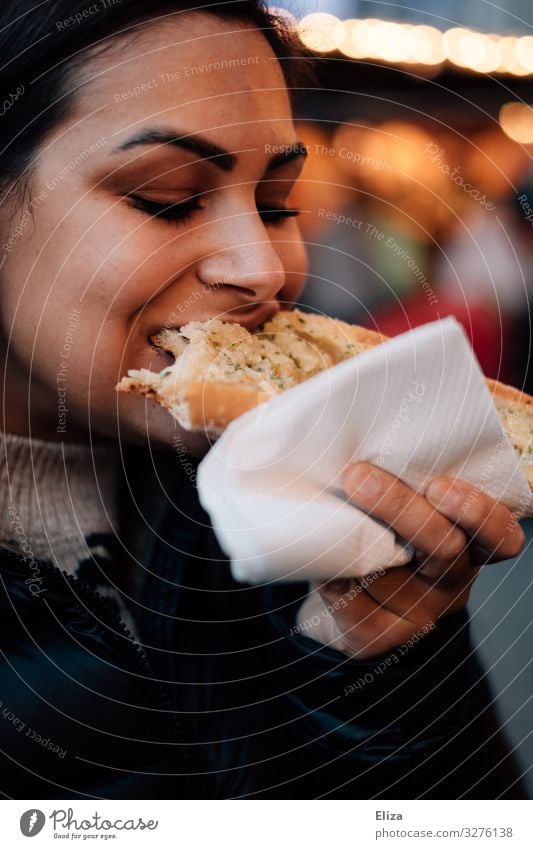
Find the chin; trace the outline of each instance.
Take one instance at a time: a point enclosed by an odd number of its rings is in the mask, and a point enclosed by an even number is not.
[[[114,435],[121,443],[148,446],[155,450],[183,451],[197,458],[203,457],[210,448],[214,440],[204,432],[190,432],[181,427],[168,411],[151,401],[139,396],[123,396],[120,400],[118,421]]]

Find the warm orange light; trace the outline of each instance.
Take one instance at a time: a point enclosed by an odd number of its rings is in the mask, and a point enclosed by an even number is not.
[[[414,45],[414,40],[409,27],[399,24],[391,22],[380,22],[370,29],[369,36],[369,53],[376,58],[390,63],[403,62],[407,61],[412,54]]]
[[[510,102],[503,105],[499,114],[500,125],[507,136],[513,140],[522,144],[533,144],[533,107],[529,105],[518,102]]]
[[[465,38],[470,34],[469,30],[463,28],[455,27],[446,31],[443,36],[443,47],[446,57],[451,61],[457,64],[462,61],[462,50],[461,46]]]
[[[455,27],[443,32],[432,26],[406,24],[375,19],[351,19],[341,22],[336,16],[326,13],[314,13],[304,17],[297,26],[300,38],[307,47],[315,52],[326,53],[338,49],[347,57],[359,59],[373,59],[392,64],[398,64],[438,66],[447,60],[459,67],[486,74],[497,72],[521,76],[533,74],[533,36],[516,37],[482,33],[461,27]],[[275,7],[274,11],[290,16],[285,10]]]
[[[501,63],[502,59],[500,44],[501,39],[497,36],[493,35],[483,35],[484,53],[483,57],[478,59],[477,61],[473,61],[471,65],[472,69],[480,73],[493,73],[498,69]]]
[[[513,69],[517,62],[518,62],[516,54],[516,43],[518,39],[516,37],[508,36],[500,39],[499,43],[500,55],[500,64],[498,70],[504,73],[513,73]]]
[[[533,36],[525,36],[518,39],[516,45],[516,52],[517,58],[524,68],[526,68],[529,73],[533,73]]]
[[[413,62],[422,64],[433,65],[439,64],[445,60],[446,56],[443,46],[443,33],[439,30],[430,26],[423,25],[419,26],[414,26],[411,31],[413,42],[413,50],[410,59]]]
[[[462,28],[453,28],[444,33],[443,45],[449,60],[460,67],[476,69],[482,67],[490,57],[489,52],[493,44],[488,36]],[[500,63],[498,54],[495,68]]]
[[[513,36],[509,36],[500,39],[499,44],[501,59],[501,63],[498,70],[504,73],[508,73],[519,76],[524,76],[529,74],[528,69],[523,66],[518,57],[517,52],[517,48],[518,38]]]
[[[315,52],[326,53],[336,50],[345,41],[345,28],[343,23],[335,16],[328,13],[313,13],[302,18],[298,25],[298,31],[300,39],[307,48]]]
[[[373,19],[349,19],[344,21],[345,33],[344,39],[338,48],[344,55],[354,58],[371,58],[392,63],[400,63],[437,65],[445,59],[442,43],[442,34],[438,29],[428,26],[414,26],[381,21]]]
[[[457,66],[467,68],[482,73],[490,73],[495,71],[500,67],[502,60],[500,45],[501,40],[498,36],[485,34],[461,28],[452,28],[443,35],[443,46],[448,60]]]
[[[379,25],[380,21],[373,19],[365,19],[357,22],[352,29],[352,40],[353,48],[357,53],[360,58],[368,58],[372,56],[371,47],[372,32],[375,27]]]
[[[354,39],[354,34],[361,23],[361,21],[357,19],[349,19],[344,22],[344,38],[338,49],[346,56],[352,58],[363,58],[368,54],[361,52]]]

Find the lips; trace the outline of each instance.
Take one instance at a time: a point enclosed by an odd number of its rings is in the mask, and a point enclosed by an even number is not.
[[[157,356],[162,362],[158,365],[150,363],[149,368],[153,368],[160,371],[164,368],[174,364],[176,358],[168,351],[154,343],[153,338],[149,337],[148,341],[150,346],[151,352]]]
[[[170,327],[166,324],[167,329],[178,330],[186,324],[192,321],[205,321],[215,318],[225,322],[238,323],[250,332],[254,330],[280,310],[280,304],[276,299],[259,303],[240,305],[236,307],[217,314],[205,315],[195,315],[191,312],[186,319]],[[152,339],[161,330],[163,325],[152,325],[147,335],[149,344],[154,347]]]
[[[238,323],[251,332],[271,317],[280,310],[280,305],[278,301],[274,300],[264,302],[258,305],[256,304],[241,306],[221,314],[218,318],[223,321]]]

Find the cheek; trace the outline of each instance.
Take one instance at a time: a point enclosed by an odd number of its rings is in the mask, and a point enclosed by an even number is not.
[[[11,335],[12,349],[26,370],[39,379],[53,397],[57,394],[57,376],[67,375],[70,406],[86,408],[89,396],[91,406],[102,404],[102,396],[114,401],[114,386],[121,371],[121,362],[128,346],[128,332],[132,317],[153,295],[158,285],[169,274],[162,258],[158,259],[158,246],[150,242],[148,230],[132,237],[130,224],[118,215],[111,226],[110,217],[104,214],[98,221],[100,211],[89,203],[73,208],[60,204],[59,191],[51,200],[52,208],[36,209],[32,228],[28,227],[7,257],[2,276],[1,306],[3,330]]]
[[[107,198],[87,199],[75,206],[57,191],[46,210],[37,210],[33,227],[16,246],[4,270],[9,285],[2,295],[4,320],[12,321],[15,313],[25,319],[17,322],[25,342],[35,336],[53,341],[64,317],[75,307],[81,310],[87,330],[87,340],[94,343],[97,334],[109,321],[113,328],[113,337],[120,336],[119,327],[123,325],[125,335],[132,317],[152,298],[162,292],[188,258],[183,256],[184,240],[175,239],[175,231],[154,227],[152,223],[118,205],[111,207],[112,202]]]

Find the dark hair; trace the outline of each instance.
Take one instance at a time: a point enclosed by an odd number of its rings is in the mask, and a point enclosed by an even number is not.
[[[49,0],[41,4],[34,0],[0,0],[0,55],[2,64],[0,74],[0,187],[11,186],[27,173],[39,144],[49,130],[67,117],[73,98],[72,75],[87,58],[86,50],[103,50],[119,36],[132,36],[140,25],[169,19],[172,15],[189,11],[207,12],[223,19],[250,24],[261,30],[278,58],[290,88],[309,75],[308,65],[294,35],[281,19],[271,14],[262,0],[226,0],[209,3],[191,3],[185,0],[91,0]]]

